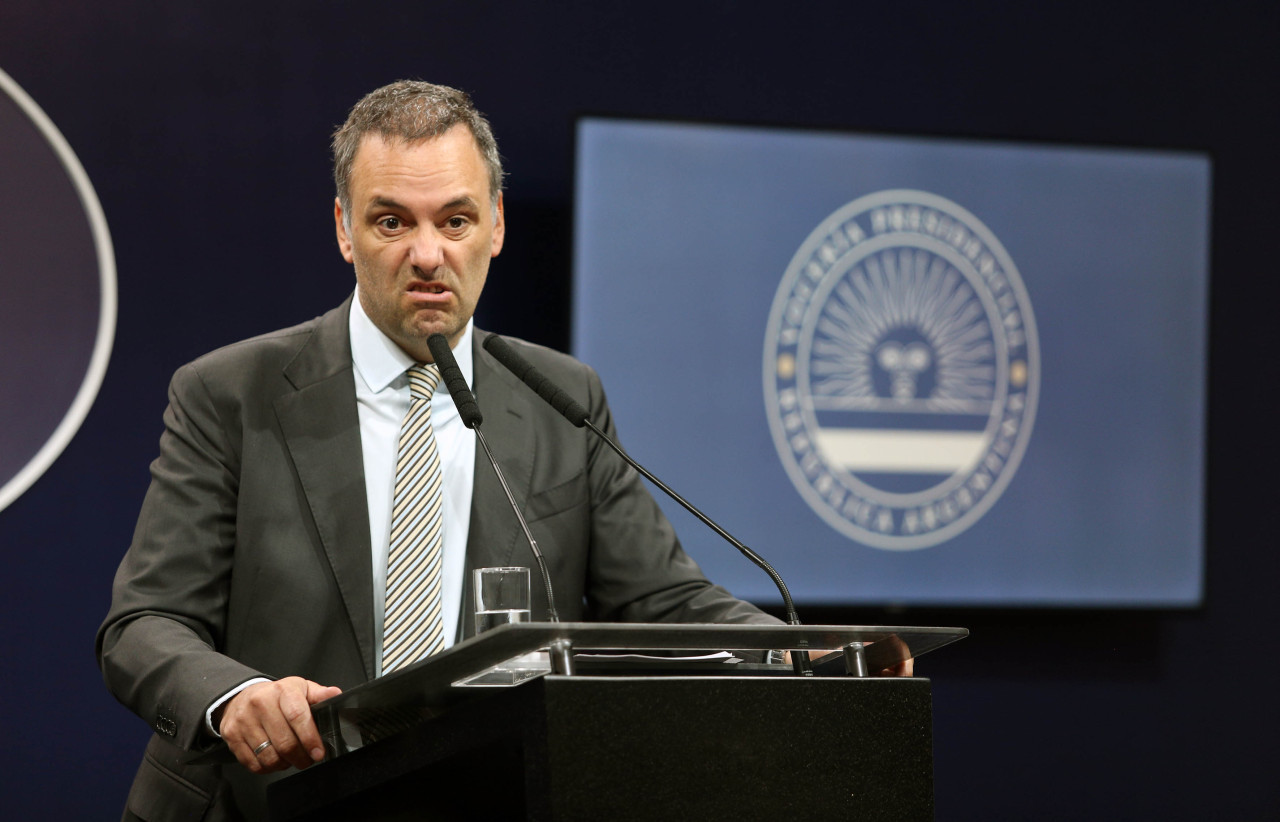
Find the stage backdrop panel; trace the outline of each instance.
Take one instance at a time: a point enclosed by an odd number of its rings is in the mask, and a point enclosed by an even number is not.
[[[1210,161],[1195,153],[1003,143],[589,118],[579,123],[575,207],[574,350],[602,374],[627,450],[779,567],[797,600],[820,603],[1153,606],[1196,606],[1203,591],[1204,432]],[[779,599],[767,578],[680,509],[663,500],[687,548],[713,579],[758,602]]]

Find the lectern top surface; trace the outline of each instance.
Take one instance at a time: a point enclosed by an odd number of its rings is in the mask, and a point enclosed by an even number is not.
[[[507,660],[546,648],[558,641],[567,641],[575,652],[595,651],[794,650],[836,650],[856,641],[868,645],[868,662],[874,662],[876,642],[893,658],[884,667],[901,658],[917,657],[969,635],[967,629],[948,627],[884,626],[831,626],[658,624],[634,623],[530,622],[504,625],[464,641],[443,652],[349,690],[331,700],[314,706],[314,711],[412,704],[433,704],[440,700],[449,702],[448,692],[455,682]]]

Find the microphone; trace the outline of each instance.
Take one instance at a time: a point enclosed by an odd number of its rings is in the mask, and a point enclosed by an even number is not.
[[[483,418],[473,394],[469,388],[444,335],[437,333],[429,336],[427,342],[434,361],[466,427],[473,430],[496,475],[529,544],[540,572],[548,600],[548,618],[550,622],[559,622],[551,580],[544,558],[496,460],[493,456],[483,436],[480,428]]]
[[[782,595],[788,623],[795,626],[801,624],[785,582],[774,568],[762,557],[738,540],[629,456],[617,443],[590,420],[587,411],[569,395],[541,373],[500,336],[490,334],[482,346],[504,366],[577,427],[590,429],[629,465],[728,542],[769,575]],[[791,655],[797,673],[811,675],[807,651]]]
[[[483,345],[501,364],[513,373],[573,424],[580,428],[590,424],[588,412],[568,394],[539,372],[536,368],[513,349],[502,337],[491,335],[486,340]],[[603,433],[597,431],[598,434],[608,440]]]

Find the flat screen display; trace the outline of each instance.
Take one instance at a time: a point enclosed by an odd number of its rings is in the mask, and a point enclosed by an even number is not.
[[[1211,162],[1194,153],[585,118],[578,124],[575,202],[573,349],[601,373],[623,443],[631,454],[775,565],[800,603],[915,606],[1194,607],[1202,601],[1206,360]],[[689,551],[711,578],[753,602],[781,601],[769,578],[672,502],[659,498]]]

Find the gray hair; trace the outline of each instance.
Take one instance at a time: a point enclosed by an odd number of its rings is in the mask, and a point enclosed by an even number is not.
[[[504,175],[497,145],[488,120],[476,109],[467,93],[450,87],[418,81],[400,80],[370,92],[352,108],[345,123],[334,132],[332,139],[334,181],[346,224],[350,226],[350,179],[357,150],[366,135],[375,133],[388,140],[396,139],[411,142],[439,137],[458,124],[464,124],[473,135],[488,171],[491,201],[496,209]]]

